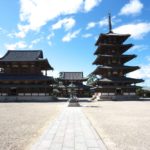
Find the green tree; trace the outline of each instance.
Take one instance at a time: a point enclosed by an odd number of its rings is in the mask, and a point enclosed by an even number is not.
[[[87,85],[92,86],[90,85],[94,85],[93,84],[97,79],[98,81],[98,77],[97,76],[93,74],[89,74],[88,76]]]

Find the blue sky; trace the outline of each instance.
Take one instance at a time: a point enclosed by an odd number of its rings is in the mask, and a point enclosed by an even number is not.
[[[0,56],[4,55],[8,49],[13,50],[29,49],[32,50],[42,49],[44,53],[44,57],[49,59],[49,63],[56,69],[49,75],[58,76],[59,71],[83,71],[86,77],[90,73],[97,67],[91,63],[97,58],[92,54],[95,52],[96,48],[94,44],[100,33],[108,33],[108,24],[107,17],[109,12],[111,12],[112,16],[113,31],[117,33],[130,33],[131,37],[125,43],[133,43],[135,46],[126,53],[131,54],[138,54],[137,58],[127,63],[127,65],[137,65],[141,67],[141,69],[129,74],[130,77],[141,78],[145,79],[144,85],[149,87],[150,81],[150,16],[149,18],[150,10],[150,1],[146,0],[120,0],[116,1],[112,0],[12,0],[14,1],[6,0],[0,0],[0,48]]]

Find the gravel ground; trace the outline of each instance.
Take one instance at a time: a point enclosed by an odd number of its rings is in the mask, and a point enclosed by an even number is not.
[[[56,116],[60,113],[66,104],[66,103],[61,102],[59,103],[0,103],[0,150],[23,150],[28,149],[29,145],[33,143],[44,130],[48,125],[50,122],[54,120]]]
[[[91,122],[101,137],[108,148],[110,150],[149,150],[150,148],[150,101],[130,101],[118,102],[108,101],[104,101],[102,102],[82,103],[85,107],[83,107],[83,110],[85,114]]]

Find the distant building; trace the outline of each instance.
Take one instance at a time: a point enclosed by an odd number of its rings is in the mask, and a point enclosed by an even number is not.
[[[144,81],[141,79],[137,79],[126,77],[126,74],[136,70],[140,68],[137,66],[128,66],[124,64],[136,57],[136,55],[130,55],[124,54],[129,48],[133,46],[132,44],[123,44],[127,38],[131,35],[129,34],[117,34],[112,31],[111,23],[111,19],[109,15],[109,32],[105,34],[100,34],[100,35],[95,45],[98,46],[98,47],[94,54],[98,56],[97,57],[93,64],[97,65],[97,67],[93,72],[92,74],[97,75],[99,75],[101,78],[95,81],[93,85],[97,94],[99,99],[132,99],[137,98],[136,94],[136,90],[137,88],[136,83],[139,83]]]
[[[18,96],[23,97],[32,96],[47,96],[51,95],[52,89],[52,85],[54,81],[53,77],[48,77],[47,74],[47,70],[53,70],[53,69],[49,63],[48,60],[43,58],[43,52],[40,50],[32,50],[34,51],[28,50],[10,50],[1,58],[0,59],[0,69],[1,67],[0,76],[0,96]],[[45,75],[43,75],[43,70],[45,73]]]
[[[59,81],[59,89],[61,93],[59,94],[62,96],[69,96],[68,90],[68,86],[72,86],[69,84],[72,84],[75,88],[76,92],[76,96],[78,97],[89,96],[90,94],[90,88],[82,83],[88,80],[86,79],[88,78],[84,78],[83,73],[84,72],[60,72],[60,75],[58,79]]]

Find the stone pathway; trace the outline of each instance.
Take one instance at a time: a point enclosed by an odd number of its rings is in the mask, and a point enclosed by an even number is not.
[[[49,127],[40,138],[35,145],[32,146],[31,150],[106,150],[106,148],[98,135],[92,126],[89,121],[85,116],[82,111],[80,107],[67,107],[61,114]]]

